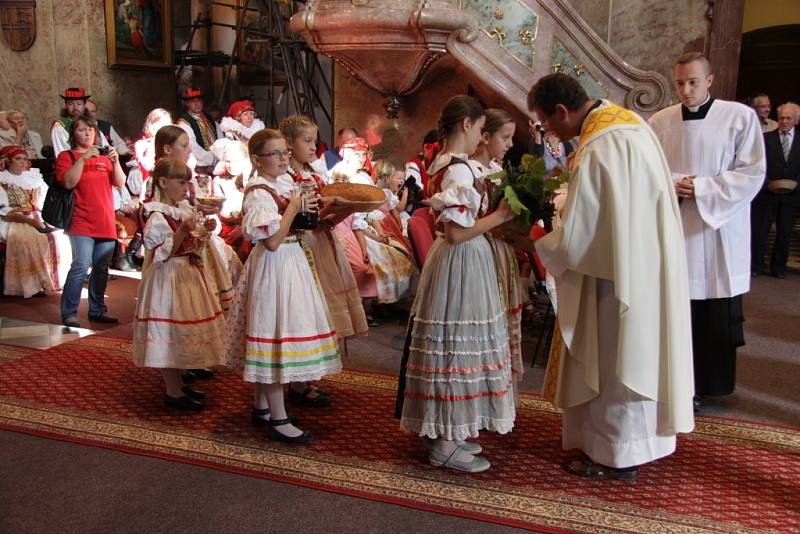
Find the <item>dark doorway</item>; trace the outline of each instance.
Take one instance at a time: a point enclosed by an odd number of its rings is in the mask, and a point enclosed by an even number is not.
[[[778,105],[790,100],[797,102],[800,98],[800,24],[768,27],[747,32],[742,35],[742,41],[737,92],[737,99],[741,101],[759,92],[769,94],[773,107],[773,119]]]

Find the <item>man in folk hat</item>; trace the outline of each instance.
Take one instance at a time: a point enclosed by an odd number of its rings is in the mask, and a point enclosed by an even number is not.
[[[210,149],[215,140],[224,135],[211,116],[204,112],[203,92],[198,88],[190,87],[184,91],[182,98],[186,111],[177,121],[177,125],[186,131],[190,141],[190,148],[197,161],[197,166],[202,167],[214,166],[215,157]]]
[[[86,101],[91,97],[85,93],[84,87],[69,87],[61,97],[65,102],[65,106],[61,113],[61,117],[54,122],[51,128],[51,139],[56,158],[60,152],[70,149],[69,131],[72,121],[76,118],[85,113]],[[108,146],[108,142],[102,132],[98,132],[98,139],[100,146]]]

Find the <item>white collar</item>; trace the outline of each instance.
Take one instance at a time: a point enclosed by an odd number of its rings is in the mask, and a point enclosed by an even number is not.
[[[708,102],[711,97],[709,93],[704,101],[699,105],[695,107],[692,107],[686,106],[689,111],[693,113],[695,113],[704,105]]]
[[[40,170],[36,168],[32,168],[32,169],[25,171],[18,175],[14,175],[7,170],[0,172],[0,183],[17,186],[23,189],[36,189],[46,185],[42,177]]]

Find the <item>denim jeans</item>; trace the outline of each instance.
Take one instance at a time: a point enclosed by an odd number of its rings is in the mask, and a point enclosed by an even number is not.
[[[88,317],[96,317],[102,315],[108,310],[104,302],[104,293],[107,285],[109,265],[111,261],[116,243],[115,239],[92,238],[87,236],[74,235],[69,237],[72,253],[72,262],[63,287],[61,301],[61,312],[62,320],[77,315],[84,280],[90,267],[92,269],[88,284],[89,302]]]

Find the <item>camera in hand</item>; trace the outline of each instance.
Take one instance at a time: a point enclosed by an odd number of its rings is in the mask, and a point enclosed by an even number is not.
[[[103,147],[98,147],[98,151],[99,155],[106,156],[109,154],[110,148],[111,147],[105,146],[101,146]]]

